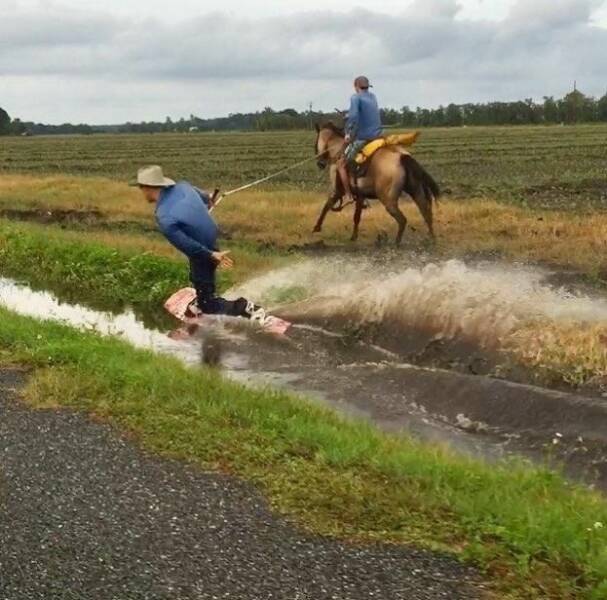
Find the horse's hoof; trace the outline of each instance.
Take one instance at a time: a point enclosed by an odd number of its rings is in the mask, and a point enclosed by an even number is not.
[[[313,233],[320,233],[322,231],[321,227],[316,226],[313,230]]]

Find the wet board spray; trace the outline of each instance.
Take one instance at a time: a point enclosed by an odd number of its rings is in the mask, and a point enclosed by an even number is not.
[[[185,288],[176,292],[165,302],[164,307],[168,312],[181,321],[187,324],[191,324],[202,325],[205,320],[216,317],[216,315],[194,314],[190,309],[191,304],[196,300],[196,291],[192,288]],[[268,314],[262,322],[258,322],[260,328],[268,332],[283,335],[290,327],[292,323]],[[243,317],[234,317],[238,319]]]

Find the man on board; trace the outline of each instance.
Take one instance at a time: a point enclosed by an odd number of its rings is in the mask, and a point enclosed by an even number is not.
[[[370,85],[369,79],[365,76],[359,76],[354,81],[355,94],[352,95],[346,123],[345,138],[346,146],[343,157],[338,163],[338,171],[344,188],[346,201],[353,201],[348,166],[352,165],[357,154],[367,143],[382,136],[382,129],[380,111],[376,96],[369,91]]]
[[[216,295],[216,271],[217,267],[232,268],[234,264],[229,251],[219,251],[217,243],[218,229],[208,210],[212,207],[212,200],[208,194],[185,181],[176,182],[165,177],[160,166],[154,165],[139,169],[136,182],[132,184],[139,187],[148,202],[156,205],[155,212],[158,227],[169,242],[189,258],[190,270],[190,279],[196,291],[198,309],[205,314],[221,314],[243,317],[263,322],[266,312],[243,297],[232,301]]]

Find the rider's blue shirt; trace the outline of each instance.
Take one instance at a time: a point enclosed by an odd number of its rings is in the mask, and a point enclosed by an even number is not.
[[[380,112],[376,96],[372,93],[364,90],[353,95],[351,99],[346,128],[346,132],[351,136],[353,140],[371,140],[382,136],[382,129]]]
[[[190,258],[200,256],[208,255],[217,248],[216,243],[218,235],[218,229],[208,210],[209,199],[207,195],[187,182],[183,181],[163,189],[156,207],[156,220],[161,231],[170,243]]]

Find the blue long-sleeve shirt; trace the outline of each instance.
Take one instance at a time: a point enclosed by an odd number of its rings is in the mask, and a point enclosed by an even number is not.
[[[346,126],[346,132],[350,135],[353,140],[371,140],[382,136],[382,129],[380,112],[377,100],[375,95],[368,91],[362,91],[352,96]]]
[[[156,219],[160,230],[171,244],[190,258],[202,255],[208,255],[217,248],[216,243],[218,235],[218,229],[208,210],[209,199],[207,195],[187,182],[183,181],[163,189],[156,207]]]

